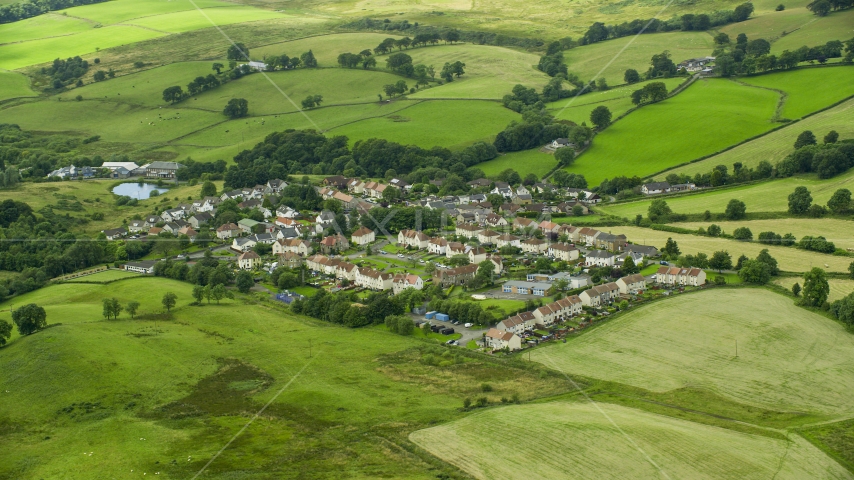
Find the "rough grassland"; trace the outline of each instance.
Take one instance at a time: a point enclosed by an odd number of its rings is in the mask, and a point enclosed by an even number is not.
[[[26,76],[14,72],[0,71],[0,101],[8,99],[21,97],[36,96],[35,92],[32,91],[29,86],[29,80]]]
[[[705,228],[711,223],[715,223],[721,227],[724,233],[732,234],[733,230],[739,227],[749,227],[756,239],[760,232],[771,231],[780,234],[791,233],[799,239],[807,235],[815,236],[820,235],[835,243],[838,248],[854,248],[854,221],[827,218],[823,219],[797,218],[791,218],[782,220],[719,221],[678,223],[673,225],[690,229]]]
[[[829,302],[833,302],[854,293],[854,280],[848,279],[831,278],[827,280],[830,288],[828,299]],[[798,283],[802,288],[804,281],[802,277],[778,277],[773,280],[774,283],[790,290],[795,283]]]
[[[848,393],[854,386],[854,337],[840,325],[828,319],[795,306],[790,298],[761,289],[720,289],[706,292],[678,296],[667,301],[641,307],[625,316],[566,343],[534,351],[531,359],[567,372],[624,383],[659,392],[685,387],[704,388],[736,401],[782,411],[792,410],[832,415],[850,415],[854,401]],[[734,356],[736,340],[738,344],[738,357]]]
[[[455,422],[415,432],[409,436],[418,445],[479,479],[575,478],[580,479],[669,478],[744,479],[790,478],[852,478],[851,474],[801,437],[793,436],[787,441],[740,433],[609,404],[598,405],[610,419],[590,403],[549,402],[533,405],[502,407],[476,413]],[[666,473],[666,477],[608,420],[613,420],[628,437]]]
[[[725,250],[729,252],[734,261],[743,254],[751,258],[756,257],[762,249],[768,248],[769,252],[778,262],[779,268],[784,271],[797,272],[804,272],[814,267],[830,266],[825,270],[832,272],[847,272],[848,267],[852,260],[851,258],[813,252],[788,247],[764,245],[757,242],[742,242],[734,240],[687,234],[679,234],[637,227],[617,226],[620,233],[626,234],[631,241],[663,248],[668,237],[676,240],[682,253],[687,254],[706,253],[710,257],[716,251]],[[781,230],[785,228],[783,220],[777,230]],[[760,232],[753,231],[755,238]]]
[[[819,180],[813,174],[712,191],[665,199],[675,213],[704,213],[707,209],[714,213],[724,213],[726,206],[731,199],[736,198],[746,203],[747,212],[786,212],[788,208],[788,196],[798,186],[806,186],[813,196],[813,203],[825,205],[836,190],[842,188],[851,188],[851,182],[854,177],[854,171],[826,180]],[[633,219],[638,213],[647,216],[650,199],[615,205],[602,205],[598,207],[602,212]]]
[[[746,83],[767,88],[771,88],[785,91],[788,95],[785,102],[782,114],[783,118],[796,119],[826,107],[854,94],[854,67],[845,67],[819,68],[806,68],[793,71],[776,73],[741,79]]]
[[[177,33],[211,27],[213,22],[216,26],[280,18],[285,16],[281,14],[251,7],[239,7],[232,6],[220,8],[204,8],[204,15],[195,9],[186,11],[146,17],[129,21],[127,23],[166,32]]]
[[[557,166],[553,154],[544,153],[534,148],[534,150],[515,152],[504,154],[495,159],[475,165],[476,167],[482,169],[486,175],[496,175],[509,168],[515,170],[523,177],[531,172],[541,178]]]
[[[805,130],[812,130],[817,137],[822,137],[831,130],[836,130],[843,139],[854,138],[854,122],[849,121],[854,115],[854,98],[830,109],[816,114],[798,122],[704,160],[673,169],[657,177],[662,178],[670,173],[674,173],[694,175],[698,173],[708,173],[717,165],[727,165],[730,170],[733,163],[740,162],[747,167],[756,167],[763,159],[775,164],[794,151],[794,143],[798,135]]]
[[[485,101],[425,101],[386,117],[364,120],[333,129],[328,134],[347,136],[351,142],[371,138],[382,138],[403,144],[412,144],[427,148],[438,146],[450,148],[461,148],[479,141],[490,143],[494,140],[494,136],[519,115],[507,109],[497,102]]]
[[[51,61],[57,58],[64,58],[92,53],[98,48],[102,49],[129,44],[162,36],[162,33],[131,26],[116,25],[107,27],[89,30],[72,35],[42,39],[19,43],[0,45],[0,68],[9,69],[15,69]]]
[[[746,87],[726,79],[699,80],[677,96],[642,108],[610,126],[595,138],[591,147],[566,170],[585,175],[590,185],[598,185],[603,179],[621,175],[642,177],[711,153],[772,128],[771,121],[779,94],[766,90]]]
[[[574,98],[563,99],[546,105],[550,112],[559,119],[572,121],[578,124],[585,122],[590,126],[590,112],[599,106],[606,106],[612,112],[612,118],[619,116],[635,106],[631,101],[631,95],[633,91],[642,88],[645,83],[630,85],[625,85],[604,91],[596,91]],[[685,81],[684,78],[673,78],[662,80],[666,85],[669,92]]]
[[[787,32],[792,32],[811,23],[816,17],[803,6],[796,6],[792,4],[786,4],[786,9],[781,12],[774,11],[772,6],[771,10],[757,15],[756,14],[746,21],[722,26],[718,30],[729,35],[731,39],[735,39],[739,33],[745,33],[749,39],[763,38],[773,43],[778,40]],[[758,5],[753,1],[758,10]]]
[[[831,40],[837,40],[844,41],[854,37],[854,10],[849,9],[843,11],[835,12],[823,17],[812,16],[811,21],[792,33],[781,38],[773,43],[771,52],[778,55],[785,50],[793,51],[805,45],[812,47],[822,45]]]
[[[549,81],[549,77],[535,68],[539,60],[536,55],[500,47],[460,44],[411,49],[405,53],[412,56],[414,64],[434,65],[437,76],[445,63],[460,61],[466,64],[465,75],[438,88],[432,88],[412,95],[413,98],[477,98],[500,99],[511,91],[515,85],[520,84],[540,90]],[[384,65],[386,56],[377,57],[378,63]]]
[[[356,54],[366,49],[372,49],[387,38],[401,38],[401,36],[390,33],[349,33],[320,35],[262,46],[250,49],[250,53],[253,58],[263,58],[264,56],[281,55],[285,54],[291,57],[300,55],[308,50],[312,51],[321,67],[337,66],[337,56],[342,53],[348,52]],[[383,62],[378,66],[384,66]]]
[[[564,52],[564,56],[570,72],[575,74],[585,81],[589,81],[613,59],[613,63],[608,66],[601,75],[611,84],[622,84],[625,70],[631,68],[635,69],[642,74],[648,70],[652,55],[668,50],[675,64],[690,58],[712,55],[713,41],[711,36],[704,32],[670,32],[666,33],[639,35],[624,51],[620,52],[634,37],[625,37],[576,48]]]
[[[56,36],[67,35],[92,29],[93,25],[85,20],[49,13],[24,20],[0,25],[0,44],[19,42],[42,38],[46,36]]]

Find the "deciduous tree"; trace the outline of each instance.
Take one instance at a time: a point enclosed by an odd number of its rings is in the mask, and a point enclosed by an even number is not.
[[[20,335],[28,335],[46,327],[46,313],[43,308],[33,303],[22,306],[12,312],[12,317],[13,321],[17,327]]]

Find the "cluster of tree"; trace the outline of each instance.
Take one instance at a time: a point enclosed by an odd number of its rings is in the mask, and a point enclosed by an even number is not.
[[[479,303],[447,299],[435,298],[429,302],[428,307],[431,311],[435,311],[447,314],[452,319],[465,323],[472,323],[478,325],[489,325],[495,321],[494,315],[490,312],[482,308]]]
[[[568,75],[568,71],[567,66],[564,61],[563,50],[563,45],[559,42],[551,42],[548,46],[545,54],[540,59],[537,68],[541,71],[552,77],[553,77],[559,74]]]
[[[729,185],[764,179],[775,177],[775,168],[767,161],[763,160],[754,168],[747,168],[740,162],[733,163],[733,170],[730,174],[728,167],[724,165],[717,165],[708,173],[703,174],[699,173],[692,177],[685,174],[670,174],[666,176],[666,181],[673,185],[678,184],[693,183],[699,186],[710,186],[715,187],[725,185]]]
[[[267,71],[289,70],[301,67],[310,68],[316,68],[318,64],[317,60],[312,50],[303,53],[299,56],[290,57],[285,54],[269,56],[264,56],[264,61]],[[369,66],[373,66],[376,62],[372,62]],[[339,55],[339,64],[342,58]]]
[[[58,58],[54,60],[51,66],[42,68],[41,73],[51,77],[51,84],[54,89],[59,89],[75,81],[76,79],[76,86],[80,87],[84,84],[81,79],[87,72],[89,68],[89,63],[78,56],[62,60]]]
[[[0,6],[0,24],[6,23],[10,23],[44,14],[45,13],[77,6],[101,3],[108,0],[27,0]]]
[[[171,86],[164,89],[162,96],[163,100],[172,104],[177,103],[191,96],[220,86],[225,81],[212,74],[205,76],[198,76],[188,84],[186,93],[180,86]],[[247,67],[246,75],[253,71]]]
[[[401,335],[409,335],[413,333],[415,329],[413,319],[405,315],[390,315],[385,318],[384,323],[387,328],[392,332]]]
[[[32,303],[20,307],[12,312],[12,319],[21,335],[29,335],[47,327],[46,318],[46,313],[44,308]],[[8,338],[11,332],[11,328],[2,328],[6,334],[1,343],[5,344],[5,338]],[[0,334],[0,338],[2,338],[3,334]]]
[[[337,59],[339,66],[346,68],[355,68],[360,66],[364,69],[367,69],[376,66],[376,59],[372,54],[371,50],[366,49],[357,54],[355,54],[348,52],[340,54]]]
[[[301,105],[303,109],[309,109],[319,107],[323,101],[322,95],[317,94],[313,95],[309,95],[304,99],[302,100]]]
[[[838,135],[834,130],[827,134],[822,145],[817,144],[814,134],[810,131],[804,131],[799,136],[795,144],[795,151],[777,164],[776,169],[778,177],[788,177],[800,173],[816,172],[820,178],[825,179],[845,172],[854,166],[854,142],[837,142]]]
[[[660,20],[655,18],[647,20],[637,19],[617,25],[606,25],[600,22],[596,22],[590,26],[578,43],[585,45],[602,41],[609,39],[646,33],[653,33],[679,30],[688,31],[701,31],[722,25],[743,21],[750,17],[754,10],[752,3],[748,2],[738,5],[733,11],[716,11],[710,14],[688,14],[668,20]]]
[[[807,5],[807,9],[809,10],[818,16],[826,16],[831,12],[851,8],[854,4],[854,0],[815,0]]]
[[[442,217],[441,211],[417,207],[396,207],[388,208],[374,207],[369,211],[369,215],[364,215],[360,217],[360,221],[361,225],[377,232],[387,231],[390,233],[395,234],[404,229],[410,229],[417,225],[423,230],[438,229],[442,227],[441,221]]]
[[[154,269],[154,275],[204,286],[209,285],[213,288],[217,285],[227,285],[231,283],[235,280],[235,276],[227,262],[220,262],[206,252],[204,257],[190,267],[187,262],[168,259],[156,263]]]
[[[384,54],[392,51],[396,48],[399,50],[411,48],[415,48],[419,46],[436,45],[441,39],[446,43],[454,44],[460,40],[460,32],[453,29],[443,31],[443,33],[433,31],[416,34],[413,38],[405,37],[399,39],[391,38],[384,39],[373,51],[378,55]]]
[[[751,74],[757,72],[794,68],[801,62],[817,62],[824,64],[828,59],[842,57],[843,50],[847,50],[846,61],[850,63],[854,44],[854,39],[844,43],[838,40],[830,41],[823,45],[814,47],[804,46],[794,51],[785,50],[777,56],[770,53],[770,43],[764,39],[749,40],[744,33],[739,34],[733,46],[728,35],[722,32],[715,36],[715,41],[718,46],[714,52],[716,56],[715,65],[715,72],[723,76],[730,76],[740,74]]]
[[[445,39],[450,31],[455,31],[458,35],[457,41],[466,42],[479,45],[509,46],[529,49],[538,48],[545,44],[542,40],[535,38],[512,37],[507,35],[489,32],[459,30],[448,27],[438,27],[421,25],[417,22],[412,23],[406,20],[393,21],[389,19],[379,20],[368,18],[364,18],[346,24],[340,27],[349,30],[391,31],[412,32],[415,38],[421,35],[430,35],[428,42],[433,43],[431,39]]]
[[[629,190],[633,190],[643,184],[643,180],[636,176],[631,177],[619,176],[612,179],[604,179],[599,186],[597,192],[605,194],[615,194]]]
[[[223,110],[223,114],[232,119],[240,118],[248,115],[248,102],[246,99],[238,98],[231,98],[227,103]]]
[[[760,284],[764,284],[769,282],[771,277],[779,274],[779,270],[777,262],[769,253],[768,249],[763,249],[755,259],[749,259],[743,255],[738,260],[736,267],[739,276],[745,283]]]
[[[657,102],[666,99],[668,94],[666,86],[663,82],[648,82],[643,88],[633,91],[631,95],[632,103],[638,105]]]
[[[405,80],[400,80],[393,84],[388,84],[383,86],[383,91],[387,97],[391,98],[397,95],[405,94],[410,90]]]
[[[584,176],[580,174],[570,173],[563,170],[558,170],[551,178],[552,182],[557,186],[565,188],[576,188],[580,189],[587,188],[588,184]]]
[[[387,317],[395,315],[402,315],[406,312],[404,303],[400,298],[382,293],[373,293],[364,299],[360,299],[354,291],[340,292],[336,294],[328,293],[324,290],[319,290],[317,294],[302,300],[294,301],[291,305],[291,309],[294,313],[306,315],[317,319],[354,328],[384,323]]]
[[[569,122],[556,122],[553,116],[546,111],[541,101],[531,106],[522,107],[522,121],[513,121],[503,131],[498,133],[493,143],[498,152],[508,152],[525,150],[541,146],[558,138],[568,138],[571,143],[578,146],[585,145],[592,136],[592,131],[589,127],[569,124]]]
[[[221,180],[226,171],[227,165],[226,161],[221,159],[211,162],[198,162],[189,157],[181,162],[182,168],[179,168],[176,173],[178,181],[185,181],[202,178],[209,180]],[[216,192],[215,186],[213,192],[203,196],[213,196]]]
[[[69,165],[99,167],[103,164],[104,159],[97,155],[90,157],[81,153],[80,149],[88,140],[59,134],[44,134],[25,131],[15,124],[0,124],[0,187],[14,187],[21,179],[41,179],[57,167]],[[104,172],[97,171],[99,175]]]

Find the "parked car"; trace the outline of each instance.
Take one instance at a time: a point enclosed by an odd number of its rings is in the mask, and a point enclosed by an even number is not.
[[[455,344],[455,340],[449,340],[445,343],[448,345],[453,345]]]
[[[473,323],[465,323],[464,326],[465,328],[469,328],[473,326]]]

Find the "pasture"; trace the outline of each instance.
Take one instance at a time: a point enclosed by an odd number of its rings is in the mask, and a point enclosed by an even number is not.
[[[831,130],[836,130],[842,139],[854,138],[854,122],[847,121],[854,115],[854,98],[832,108],[816,114],[721,153],[703,160],[678,167],[656,176],[662,179],[670,173],[694,175],[698,173],[709,173],[716,165],[726,165],[729,169],[734,162],[741,162],[745,167],[754,168],[763,160],[769,161],[772,165],[782,160],[794,151],[793,146],[798,135],[805,130],[811,130],[819,139]]]
[[[596,91],[579,96],[560,100],[555,102],[551,102],[546,105],[549,110],[557,119],[573,121],[578,124],[585,122],[590,126],[590,112],[599,106],[606,106],[612,112],[612,118],[616,118],[635,106],[631,101],[631,95],[633,91],[643,88],[645,82],[636,84],[620,86],[603,91]],[[683,82],[685,78],[671,78],[661,80],[667,87],[670,92]]]
[[[849,9],[832,13],[824,17],[818,17],[811,14],[809,21],[793,32],[773,42],[771,52],[778,55],[785,50],[793,51],[805,45],[811,47],[824,44],[831,40],[837,40],[844,41],[854,37],[854,11]]]
[[[252,7],[224,6],[226,7],[206,8],[201,12],[194,9],[190,10],[146,17],[130,20],[125,23],[170,33],[179,33],[215,26],[282,18],[286,15]]]
[[[149,277],[116,281],[108,285],[65,284],[48,287],[15,299],[14,305],[34,302],[45,307],[51,328],[24,338],[16,337],[0,351],[0,365],[8,374],[0,377],[0,385],[6,396],[0,410],[5,432],[0,441],[5,447],[0,454],[0,475],[21,478],[69,478],[92,479],[146,474],[169,478],[191,478],[278,392],[276,400],[209,468],[207,475],[215,477],[241,470],[246,475],[284,477],[295,470],[333,477],[346,470],[350,476],[426,479],[425,472],[450,474],[454,471],[425,456],[388,448],[389,443],[407,443],[408,433],[455,417],[464,397],[479,392],[480,380],[494,383],[497,396],[521,392],[524,398],[554,394],[565,388],[560,382],[540,380],[521,370],[495,366],[481,360],[450,360],[450,366],[438,367],[420,363],[422,350],[432,343],[375,329],[347,329],[291,315],[286,310],[241,297],[217,305],[191,306],[190,284]],[[133,321],[125,312],[116,320],[105,321],[101,314],[101,299],[115,297],[123,304],[133,300],[141,302],[139,317]],[[159,300],[166,290],[178,294],[178,304],[167,319]],[[9,320],[8,303],[0,305],[0,318]],[[330,457],[328,451],[342,452]]]
[[[736,198],[744,202],[748,213],[761,212],[786,212],[788,208],[788,195],[799,186],[806,186],[811,193],[814,203],[825,205],[835,191],[841,188],[850,188],[854,174],[854,170],[830,179],[820,181],[815,175],[805,175],[747,185],[733,187],[670,198],[664,197],[668,204],[675,213],[703,213],[707,211],[723,214],[730,199]],[[601,204],[597,208],[604,213],[616,215],[625,218],[633,218],[638,214],[647,215],[651,200],[640,200],[615,205]]]
[[[29,78],[19,73],[0,70],[0,101],[22,97],[32,97],[37,95],[31,90]]]
[[[479,168],[488,176],[496,175],[509,168],[515,170],[523,177],[530,173],[534,173],[541,178],[555,168],[557,164],[552,154],[541,152],[537,149],[515,152],[503,154],[496,158],[476,165]]]
[[[67,280],[64,283],[109,283],[117,280],[141,277],[141,274],[124,270],[111,269]]]
[[[854,280],[850,279],[829,278],[828,282],[830,289],[828,297],[828,302],[834,302],[854,293]],[[804,280],[803,277],[778,277],[773,280],[773,283],[779,285],[788,290],[791,290],[792,286],[796,283],[803,287]]]
[[[803,68],[788,72],[781,72],[741,79],[745,83],[761,87],[781,90],[787,93],[782,113],[783,118],[796,119],[831,105],[850,96],[854,95],[854,82],[850,81],[854,73],[854,67],[848,66],[836,66],[828,68]]]
[[[716,151],[773,128],[771,122],[779,95],[773,91],[746,87],[724,79],[699,80],[676,96],[655,104],[647,105],[613,124],[595,137],[590,148],[565,170],[585,175],[591,186],[598,185],[602,180],[620,175],[643,177]]]
[[[469,100],[443,100],[439,101],[424,101],[385,117],[367,119],[330,129],[327,134],[347,136],[351,142],[372,138],[382,138],[403,144],[411,144],[426,148],[437,146],[459,149],[480,141],[491,143],[497,133],[513,120],[518,119],[518,114],[507,109],[497,102]]]
[[[134,19],[145,17],[151,17],[183,11],[197,10],[195,6],[188,1],[148,0],[117,0],[108,2],[76,7],[58,11],[57,14],[81,18],[106,25],[124,22]],[[194,0],[195,4],[200,8],[233,6],[232,3],[216,0]]]
[[[807,218],[790,218],[783,221],[779,220],[718,221],[706,222],[695,222],[677,223],[673,226],[691,229],[707,228],[711,222],[719,225],[725,233],[732,234],[733,230],[740,227],[748,227],[756,238],[760,232],[771,231],[780,234],[791,233],[799,240],[805,236],[823,236],[834,243],[839,248],[854,248],[854,221],[830,218],[817,219]]]
[[[695,254],[699,252],[705,253],[710,257],[716,251],[725,250],[729,252],[735,262],[738,257],[743,254],[751,258],[756,257],[760,251],[767,248],[769,252],[778,262],[780,270],[792,272],[804,272],[809,270],[813,267],[821,267],[828,265],[826,270],[832,272],[847,272],[852,259],[847,257],[819,253],[787,247],[767,245],[756,242],[742,242],[736,240],[687,234],[679,234],[636,227],[620,226],[619,231],[627,236],[632,242],[648,245],[653,245],[660,249],[664,247],[667,239],[672,238],[677,242],[682,254]],[[777,229],[781,234],[786,233],[785,226],[781,224]],[[759,232],[753,230],[754,239]]]
[[[824,317],[795,306],[792,299],[763,289],[740,289],[715,290],[679,295],[666,301],[643,306],[568,342],[535,350],[531,358],[557,370],[626,384],[658,392],[664,392],[687,387],[709,391],[737,402],[782,412],[808,412],[822,415],[839,416],[850,414],[854,401],[847,393],[854,385],[854,338],[839,324]],[[734,351],[738,341],[738,356]]]
[[[738,34],[745,33],[749,39],[763,38],[772,43],[772,49],[777,50],[774,46],[775,42],[800,28],[807,28],[817,18],[805,8],[805,4],[801,5],[788,4],[783,12],[778,12],[773,9],[778,4],[770,5],[767,10],[759,12],[760,7],[757,2],[753,2],[758,11],[747,21],[721,26],[717,30],[727,34],[732,38],[736,38]]]
[[[270,44],[251,48],[250,56],[257,59],[274,55],[279,56],[285,54],[292,57],[311,50],[315,56],[320,67],[330,67],[338,65],[337,60],[338,55],[345,52],[358,53],[366,49],[372,49],[387,38],[401,38],[401,36],[390,33],[340,33],[310,36],[305,38]],[[380,64],[378,59],[379,66],[384,66],[384,62]]]
[[[478,479],[576,478],[581,479],[663,478],[756,479],[778,476],[782,478],[851,478],[851,474],[804,439],[795,435],[786,440],[742,433],[610,404],[592,404],[563,401],[496,408],[475,413],[454,422],[414,432],[410,437],[413,442]],[[508,445],[514,445],[510,454]]]
[[[0,45],[9,43],[22,42],[42,38],[48,36],[60,36],[69,35],[93,29],[93,25],[86,20],[50,13],[7,24],[0,24]]]

